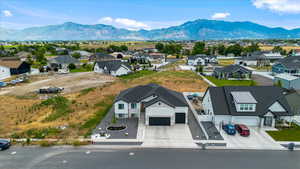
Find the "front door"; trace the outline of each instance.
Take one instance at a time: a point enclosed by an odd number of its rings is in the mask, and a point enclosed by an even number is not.
[[[273,117],[271,116],[268,116],[264,117],[264,126],[267,126],[272,127],[273,121]]]

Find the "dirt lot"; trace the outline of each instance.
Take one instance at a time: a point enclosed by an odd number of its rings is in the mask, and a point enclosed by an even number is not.
[[[151,83],[156,83],[171,89],[181,92],[204,92],[208,86],[198,75],[190,71],[178,71],[173,70],[169,71],[164,71],[136,78],[118,79],[110,83],[104,83],[115,79],[102,75],[96,75],[92,73],[80,73],[71,76],[67,75],[57,76],[50,78],[50,80],[43,80],[24,85],[10,90],[11,93],[26,93],[42,86],[49,85],[56,85],[68,88],[73,92],[63,94],[63,97],[67,99],[66,105],[48,106],[36,107],[36,105],[41,105],[42,101],[36,97],[31,97],[4,95],[0,96],[0,137],[9,137],[16,134],[24,133],[36,135],[41,133],[45,134],[47,138],[75,138],[79,136],[83,136],[87,134],[89,130],[94,128],[94,124],[98,124],[97,120],[101,120],[102,116],[96,115],[106,110],[106,108],[112,104],[115,96],[121,91],[130,87]],[[69,112],[52,120],[46,120],[62,109]],[[56,133],[52,130],[61,126],[67,126],[67,129]],[[80,90],[92,86],[98,86],[92,90]],[[43,129],[50,129],[50,131],[37,132]]]
[[[50,75],[46,76],[44,75],[41,77],[34,77],[34,81],[31,83],[27,83],[21,84],[17,86],[12,87],[4,88],[0,90],[0,95],[7,94],[13,95],[20,96],[24,95],[28,93],[34,92],[43,87],[61,87],[65,88],[64,93],[68,93],[75,92],[82,90],[82,89],[94,87],[104,84],[108,82],[112,82],[116,79],[115,78],[110,76],[99,74],[91,72],[83,72],[83,73],[61,74]]]

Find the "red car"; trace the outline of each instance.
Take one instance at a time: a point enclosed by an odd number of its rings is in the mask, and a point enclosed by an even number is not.
[[[246,137],[250,135],[250,131],[248,127],[245,125],[241,124],[237,124],[236,123],[235,128],[237,131],[241,136],[245,136]]]

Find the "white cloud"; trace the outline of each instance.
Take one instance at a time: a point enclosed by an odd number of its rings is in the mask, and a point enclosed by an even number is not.
[[[231,14],[227,12],[225,13],[216,13],[210,17],[213,19],[224,19],[231,15]]]
[[[9,17],[13,16],[12,12],[8,10],[3,10],[2,13],[5,17]]]
[[[114,18],[108,17],[104,17],[100,19],[99,18],[98,22],[104,24],[109,24],[120,28],[124,28],[132,30],[146,29],[150,29],[150,26],[142,22],[131,19],[125,18]]]
[[[300,1],[298,0],[252,0],[253,4],[256,8],[268,9],[273,11],[285,13],[300,13]]]

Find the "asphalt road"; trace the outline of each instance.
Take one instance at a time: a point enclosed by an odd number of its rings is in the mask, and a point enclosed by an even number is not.
[[[288,152],[290,151],[262,151],[228,150],[199,150],[177,149],[114,149],[76,148],[60,148],[56,147],[52,148],[30,148],[14,147],[9,150],[0,152],[0,169],[296,169],[300,168],[300,151]]]

